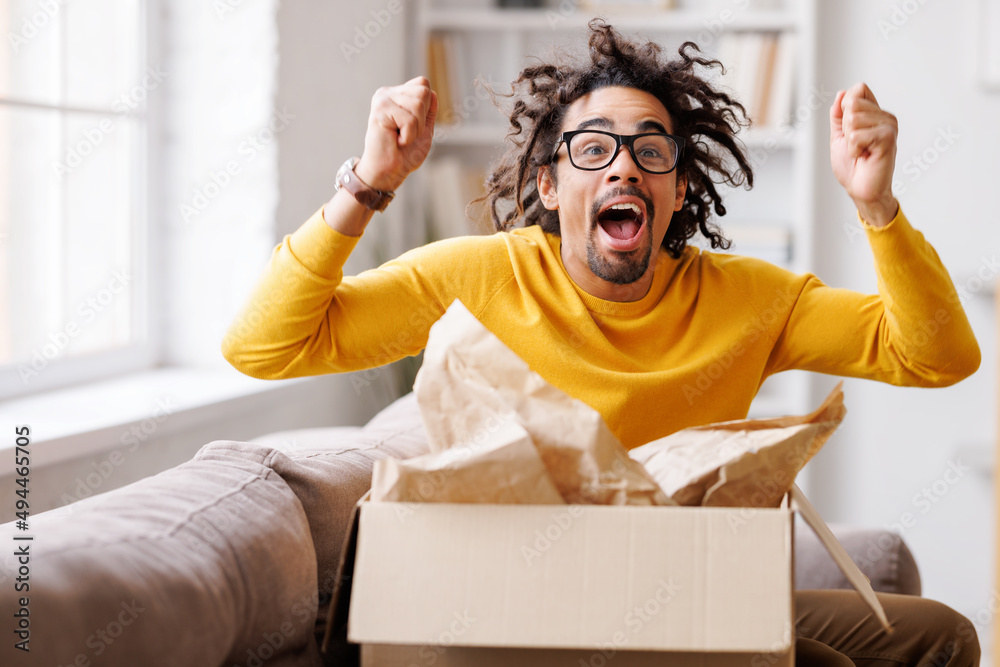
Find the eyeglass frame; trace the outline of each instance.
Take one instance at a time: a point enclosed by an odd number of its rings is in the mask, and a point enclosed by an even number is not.
[[[587,171],[597,171],[608,168],[617,158],[622,146],[626,146],[633,161],[642,171],[657,175],[671,173],[676,169],[682,158],[685,144],[685,138],[662,132],[649,132],[632,135],[622,135],[600,130],[586,128],[578,130],[566,131],[562,133],[556,143],[551,159],[556,160],[559,150],[564,143],[567,147],[567,156],[572,166],[577,169]],[[569,150],[570,139],[582,133],[596,133],[606,135],[616,139],[616,148],[609,161],[606,165],[599,167],[580,167],[575,163]],[[672,168],[664,172],[652,171],[643,166],[637,158],[634,151],[634,140],[647,136],[664,136],[672,140],[677,145],[677,154],[675,162]]]

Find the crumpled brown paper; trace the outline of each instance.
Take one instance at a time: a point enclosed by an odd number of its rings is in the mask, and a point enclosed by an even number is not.
[[[798,472],[819,450],[839,425],[846,413],[843,403],[842,382],[838,384],[820,407],[811,414],[801,417],[791,416],[771,419],[731,421],[686,429],[631,450],[628,454],[635,460],[641,462],[666,493],[680,505],[747,507],[777,507],[783,497],[791,488]]]
[[[476,446],[461,446],[404,460],[388,459],[377,461],[373,470],[372,499],[381,501],[522,504],[565,504],[525,429],[513,421],[499,423],[489,439]]]
[[[421,367],[414,387],[432,454],[418,463],[422,471],[399,462],[376,462],[371,500],[418,496],[421,484],[438,502],[490,502],[504,493],[487,487],[512,483],[510,473],[501,473],[492,465],[503,459],[506,465],[529,471],[514,495],[523,503],[552,502],[544,490],[536,501],[527,494],[528,488],[543,489],[545,485],[532,475],[539,459],[563,502],[574,504],[645,505],[673,505],[642,466],[632,459],[595,410],[546,382],[456,300],[432,327]],[[524,447],[499,447],[496,442],[510,436],[510,423],[521,427],[534,446],[534,456]],[[461,460],[480,471],[460,473],[463,481],[454,488],[439,475],[436,489],[429,491],[435,483],[427,481],[444,467],[450,477],[458,477],[455,464]],[[459,452],[444,454],[454,448]]]

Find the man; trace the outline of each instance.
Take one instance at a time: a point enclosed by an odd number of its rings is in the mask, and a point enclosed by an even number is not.
[[[634,447],[688,426],[745,417],[752,398],[768,375],[793,368],[875,379],[902,385],[941,386],[960,381],[979,367],[979,350],[947,272],[923,237],[909,225],[891,191],[897,124],[863,83],[837,95],[830,113],[833,172],[853,199],[875,256],[880,294],[868,296],[825,286],[813,276],[798,276],[759,260],[699,251],[686,243],[698,231],[716,247],[727,244],[708,216],[726,212],[714,184],[752,182],[752,171],[734,135],[742,109],[698,75],[707,63],[683,46],[678,60],[662,62],[657,46],[630,43],[604,23],[591,25],[589,62],[527,67],[514,84],[521,87],[510,118],[515,143],[490,176],[487,197],[497,228],[525,227],[493,235],[433,243],[356,277],[342,277],[343,264],[374,214],[429,153],[438,101],[423,77],[375,93],[361,160],[344,165],[334,198],[279,246],[246,311],[236,320],[223,345],[226,358],[243,373],[270,378],[359,370],[418,353],[426,343],[429,327],[456,298],[548,381],[597,409],[626,447]],[[885,636],[856,594],[847,590],[797,593],[798,659],[809,664],[978,664],[979,648],[973,625],[933,600],[880,595],[897,632]],[[706,390],[695,387],[697,377],[726,354],[733,361],[724,377]],[[933,337],[923,332],[930,321],[937,324]]]

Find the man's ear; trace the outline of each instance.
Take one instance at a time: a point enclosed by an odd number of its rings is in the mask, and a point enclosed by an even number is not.
[[[536,183],[540,199],[544,207],[549,210],[558,210],[558,199],[555,181],[549,166],[540,166],[537,173]]]
[[[676,184],[674,208],[675,212],[680,210],[683,206],[685,200],[687,188],[687,179],[686,175],[680,175],[677,179]]]

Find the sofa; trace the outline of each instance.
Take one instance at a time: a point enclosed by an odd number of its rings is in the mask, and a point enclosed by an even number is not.
[[[427,451],[426,438],[414,395],[396,400],[362,427],[311,429],[271,434],[249,442],[217,441],[205,445],[191,461],[139,482],[31,518],[28,532],[19,530],[13,523],[0,526],[4,553],[28,545],[25,566],[9,555],[0,559],[0,609],[4,622],[0,665],[59,665],[312,666],[344,663],[345,646],[335,646],[324,657],[318,647],[353,505],[368,490],[374,460],[385,457],[407,458]],[[830,526],[878,591],[920,594],[919,574],[912,555],[900,537],[886,531]],[[801,588],[849,588],[846,581],[808,528],[796,528],[796,587]],[[27,634],[30,653],[16,649],[10,633],[21,625]],[[30,589],[17,593],[18,576]]]

